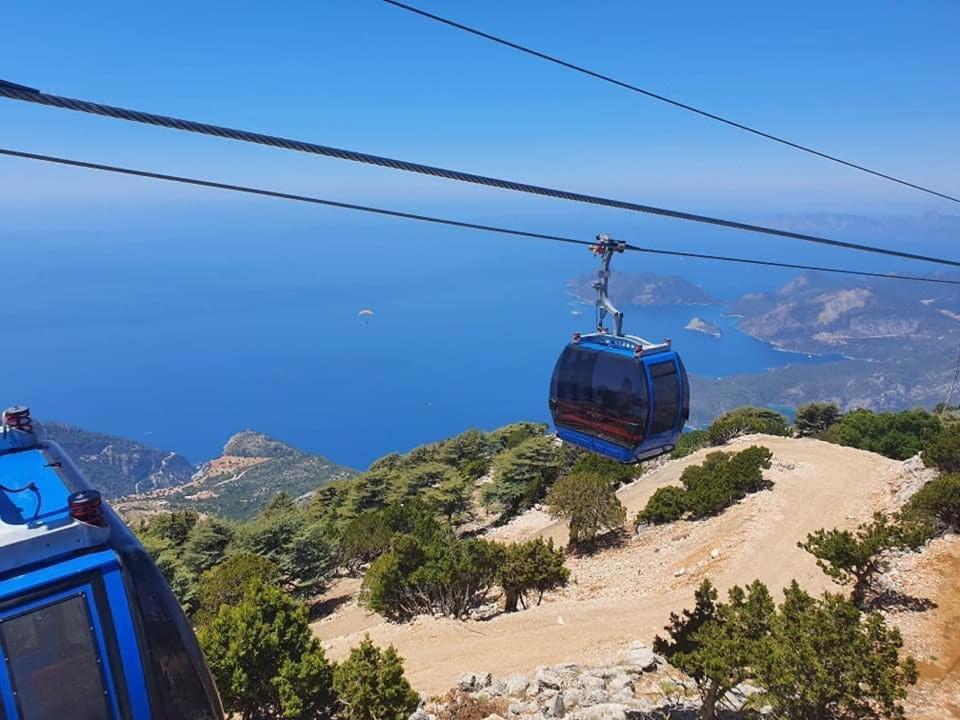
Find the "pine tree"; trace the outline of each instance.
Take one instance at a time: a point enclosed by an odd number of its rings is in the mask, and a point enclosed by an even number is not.
[[[342,705],[340,716],[343,720],[406,720],[419,704],[419,698],[404,676],[402,661],[392,646],[384,650],[377,648],[367,634],[358,646],[352,649],[348,657],[334,668],[333,683]]]
[[[330,717],[336,709],[336,698],[333,688],[333,670],[326,660],[321,646],[310,630],[306,607],[275,587],[259,583],[250,587],[238,605],[221,607],[212,620],[199,630],[199,639],[228,713],[235,713],[243,720],[265,720],[282,717],[288,720],[313,720],[319,717]]]

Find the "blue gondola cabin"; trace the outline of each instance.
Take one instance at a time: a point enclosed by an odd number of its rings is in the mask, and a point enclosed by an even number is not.
[[[0,636],[4,665],[0,678],[0,720],[223,720],[219,699],[191,627],[155,564],[125,525],[88,484],[64,452],[53,443],[38,442],[26,408],[12,408],[4,413],[0,441]]]

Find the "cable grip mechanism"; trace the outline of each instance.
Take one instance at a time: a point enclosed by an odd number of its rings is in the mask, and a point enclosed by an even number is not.
[[[608,295],[608,282],[611,274],[610,265],[614,253],[623,253],[626,248],[626,242],[616,240],[607,234],[598,234],[596,237],[597,243],[590,246],[591,252],[600,257],[601,261],[597,279],[593,284],[593,288],[597,291],[596,312],[596,318],[597,332],[604,334],[609,332],[603,324],[608,313],[614,318],[615,332],[615,337],[622,337],[623,312],[614,306]]]

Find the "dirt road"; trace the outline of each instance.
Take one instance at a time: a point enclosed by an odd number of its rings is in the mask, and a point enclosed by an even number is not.
[[[810,532],[822,527],[852,527],[870,517],[875,510],[888,508],[908,477],[901,463],[858,450],[816,441],[763,436],[740,438],[724,449],[736,450],[758,443],[773,450],[773,467],[764,474],[774,483],[773,489],[752,495],[714,518],[647,529],[620,547],[569,561],[573,578],[568,588],[545,599],[542,606],[476,623],[423,617],[409,624],[393,625],[349,602],[312,627],[333,658],[339,658],[367,632],[379,644],[392,643],[405,659],[408,677],[419,692],[429,695],[446,691],[466,671],[491,671],[498,675],[532,671],[537,665],[573,661],[584,664],[612,661],[634,639],[650,642],[671,613],[691,604],[694,589],[706,575],[722,589],[758,578],[777,591],[795,578],[813,593],[832,586],[810,556],[795,545]],[[684,467],[703,461],[705,450],[682,460],[668,463],[618,492],[631,520],[657,488],[677,482]],[[566,542],[566,529],[535,510],[531,516],[495,534],[503,540],[541,535]],[[331,597],[352,595],[359,583],[349,580],[333,588]]]

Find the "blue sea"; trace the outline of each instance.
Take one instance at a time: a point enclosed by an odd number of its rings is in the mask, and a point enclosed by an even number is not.
[[[547,421],[546,392],[554,360],[574,330],[590,331],[593,310],[568,296],[566,281],[594,269],[594,258],[583,248],[398,223],[281,225],[258,219],[230,223],[156,220],[149,227],[117,220],[67,231],[2,233],[0,341],[4,357],[0,378],[0,402],[30,404],[40,419],[54,419],[176,450],[197,463],[215,456],[232,433],[250,427],[360,469],[381,455],[443,438],[471,427],[490,428],[521,419]],[[824,359],[780,352],[741,333],[719,306],[626,308],[625,330],[654,340],[671,336],[691,372],[717,377]],[[616,268],[683,275],[721,297],[774,288],[794,274],[688,262],[632,257],[616,258]],[[695,314],[723,329],[721,340],[682,329]],[[373,309],[372,318],[357,315],[362,308]]]

